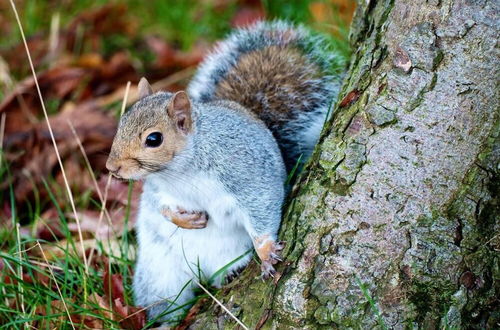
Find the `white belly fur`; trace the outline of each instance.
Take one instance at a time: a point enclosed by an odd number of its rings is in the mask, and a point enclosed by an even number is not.
[[[186,279],[201,276],[206,279],[210,277],[216,272],[247,252],[252,248],[252,240],[243,225],[248,221],[248,214],[239,207],[235,199],[225,191],[224,187],[220,183],[213,179],[197,176],[186,182],[156,184],[157,189],[150,189],[146,183],[143,198],[149,198],[148,194],[161,205],[173,209],[180,207],[189,211],[205,211],[210,215],[206,228],[200,229],[184,229],[178,227],[159,213],[145,206],[143,199],[138,218],[139,242],[139,261],[142,266],[151,265],[151,281],[154,286],[158,286],[155,291],[164,291],[170,295],[175,294],[174,287],[185,284]],[[247,264],[251,257],[251,252],[246,255],[227,269],[229,273]],[[212,284],[218,286],[223,278],[219,278]],[[179,281],[183,283],[174,284]],[[165,298],[164,294],[160,295]]]

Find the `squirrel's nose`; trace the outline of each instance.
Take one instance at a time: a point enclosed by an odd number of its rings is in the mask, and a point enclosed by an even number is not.
[[[121,168],[121,165],[119,165],[115,162],[108,159],[108,161],[106,163],[106,168],[112,173],[118,173]]]

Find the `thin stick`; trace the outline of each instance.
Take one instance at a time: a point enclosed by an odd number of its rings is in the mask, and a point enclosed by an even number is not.
[[[208,295],[232,318],[242,327],[246,330],[248,330],[250,329],[241,322],[234,314],[230,312],[228,308],[227,308],[214,296],[203,286],[200,283],[193,279],[194,282]]]
[[[108,192],[111,181],[111,177],[109,174],[105,189],[100,215],[98,221],[96,232],[100,229],[101,221],[102,223],[103,213],[104,215],[103,210],[106,210],[106,204]],[[88,259],[89,267],[93,258],[94,252],[97,249],[93,248],[92,248]],[[110,224],[110,228],[112,228],[112,223],[109,214],[108,215],[108,220]]]
[[[5,131],[6,113],[2,113],[2,115],[0,121],[0,149],[3,150],[4,133]]]
[[[99,197],[101,198],[101,202],[102,206],[97,226],[97,231],[99,230],[102,220],[104,210],[107,214],[108,220],[110,228],[113,228],[111,219],[109,214],[106,209],[106,205],[109,186],[110,186],[112,177],[108,175],[108,178],[105,189],[105,193],[104,197],[101,197],[101,193],[99,193]],[[126,86],[121,109],[120,116],[122,116],[126,108],[128,96],[129,94],[131,83],[132,82],[128,81]],[[93,257],[95,249],[92,249],[88,259],[89,266]],[[97,188],[99,191],[95,177],[92,172],[92,177],[93,177]],[[81,148],[84,152],[82,145]],[[78,137],[76,136],[78,141],[79,141]],[[90,168],[90,163],[88,163],[88,164]],[[88,158],[85,156],[86,160]],[[81,141],[80,144],[81,146]],[[76,131],[75,134],[76,135]]]
[[[20,251],[13,253],[17,255],[18,254],[22,253],[26,253],[35,248],[36,248],[36,246],[32,246],[32,247],[22,250],[18,250]]]
[[[111,219],[109,214],[106,208],[105,207],[105,201],[101,191],[99,187],[88,157],[81,141],[72,123],[68,119],[68,124],[70,127],[70,129],[76,140],[80,150],[84,158],[85,162],[90,174],[97,193],[99,198],[101,202],[101,213],[105,212],[106,215],[110,225],[111,225]]]
[[[33,64],[28,46],[17,10],[13,0],[10,0],[11,5],[15,15],[20,31],[33,76],[35,84],[41,104],[44,115],[48,128],[54,148],[58,161],[59,165],[61,169],[67,192],[77,225],[80,243],[85,266],[85,271],[88,276],[89,272],[83,242],[83,238],[79,220],[70,186],[69,185],[64,168],[57,145],[45,106],[43,98],[36,74],[36,72]],[[86,280],[84,276],[84,287],[86,291]]]
[[[130,89],[131,83],[132,82],[128,81],[126,86],[125,93],[123,99],[120,115],[121,116],[122,116],[125,110],[127,103],[128,96]]]
[[[56,286],[58,292],[61,298],[61,300],[68,316],[68,318],[71,324],[73,329],[75,329],[75,327],[71,318],[70,314],[63,296],[57,281],[51,267],[48,267],[49,270]],[[41,245],[39,241],[37,239],[37,244],[39,247],[43,257],[46,263],[49,264],[48,260]]]
[[[43,267],[50,268],[63,272],[65,271],[68,272],[75,272],[72,270],[68,270],[70,269],[64,270],[63,268],[53,265],[46,263],[40,262],[36,260],[32,259],[28,259],[29,261],[29,263],[39,266]],[[36,247],[36,246],[37,245],[33,246]]]

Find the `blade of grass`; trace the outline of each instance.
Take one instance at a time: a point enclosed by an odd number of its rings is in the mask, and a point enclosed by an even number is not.
[[[51,20],[50,27],[49,42],[49,46],[48,57],[51,59],[55,59],[57,50],[59,44],[60,26],[60,14],[61,13],[57,12],[52,15]]]
[[[287,179],[286,180],[285,185],[289,185],[294,177],[300,165],[301,165],[303,154],[301,154],[297,160],[294,166],[288,175]]]
[[[51,267],[49,267],[49,270],[51,275],[53,279],[60,297],[66,312],[71,325],[74,330],[75,328],[68,309],[66,303],[59,286]],[[47,259],[43,249],[39,242],[37,240],[37,244],[41,252],[44,259],[47,264],[49,263]]]
[[[18,252],[20,261],[23,261],[22,260],[21,244],[20,235],[20,226],[18,222],[16,225],[16,236]],[[20,296],[21,311],[22,311],[24,317],[26,313],[24,303],[24,291],[20,281],[19,283],[18,281],[18,289]],[[18,265],[18,274],[19,278],[23,278],[23,272],[22,263],[20,262]]]
[[[372,309],[372,310],[376,317],[380,326],[381,326],[383,330],[387,330],[388,329],[384,321],[381,316],[381,314],[375,303],[375,302],[369,293],[368,290],[362,282],[359,276],[357,274],[356,277],[356,281],[360,287],[363,294],[368,301]]]
[[[25,48],[28,59],[41,105],[49,132],[63,177],[67,192],[77,225],[83,259],[84,259],[85,273],[88,274],[88,267],[84,248],[83,243],[83,238],[78,215],[76,209],[73,196],[66,175],[60,154],[49,119],[48,114],[46,109],[34,66],[30,53],[29,49],[21,22],[14,1],[10,0],[11,5],[18,25]],[[84,289],[86,292],[86,281],[84,276]],[[84,298],[86,301],[86,293]]]
[[[253,248],[247,251],[233,260],[229,262],[229,263],[222,267],[213,274],[208,280],[209,283],[211,283],[218,277],[222,275],[227,272],[227,269],[243,258],[249,254],[253,252]]]

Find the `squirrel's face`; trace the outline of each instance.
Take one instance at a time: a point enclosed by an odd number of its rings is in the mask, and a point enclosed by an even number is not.
[[[188,136],[192,131],[191,104],[186,93],[181,91],[171,96],[166,93],[151,94],[151,89],[144,77],[139,84],[139,92],[141,99],[121,118],[117,133],[114,139],[109,157],[106,164],[107,169],[115,176],[122,179],[128,179],[139,180],[151,173],[161,171],[175,155],[181,152],[186,146]]]

